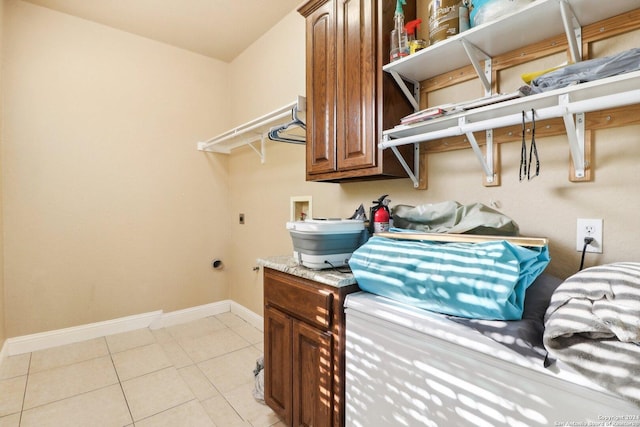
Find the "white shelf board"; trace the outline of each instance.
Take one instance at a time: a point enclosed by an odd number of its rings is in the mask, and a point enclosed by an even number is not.
[[[260,117],[243,124],[203,142],[198,142],[197,146],[198,150],[228,154],[234,149],[266,138],[269,131],[272,127],[289,122],[292,118],[292,110],[296,109],[304,115],[306,108],[306,98],[303,96],[298,96],[296,100]]]
[[[633,102],[625,101],[625,94],[640,91],[640,70],[630,73],[572,86],[489,105],[484,107],[464,111],[411,125],[401,125],[384,131],[382,135],[391,138],[390,145],[395,145],[393,139],[412,137],[417,137],[420,141],[411,141],[406,143],[423,142],[444,137],[438,133],[449,130],[454,131],[459,127],[459,119],[465,117],[465,124],[471,126],[475,123],[481,122],[490,124],[486,121],[494,120],[499,121],[505,117],[520,114],[523,110],[528,113],[533,109],[537,111],[559,106],[559,97],[564,94],[568,94],[570,103],[588,102],[593,98],[613,97],[612,103],[620,106],[640,102],[640,100]],[[597,105],[581,108],[583,112],[596,111],[609,108],[613,108],[617,105]],[[550,117],[540,117],[535,119],[544,119]],[[530,113],[526,120],[530,122]],[[485,127],[489,129],[493,127]]]
[[[460,40],[465,39],[491,57],[495,56],[556,36],[564,34],[564,28],[560,10],[560,0],[536,0],[523,9],[463,32],[455,36],[435,44],[402,59],[385,65],[382,69],[387,72],[395,72],[409,80],[420,81],[469,65],[470,61]],[[583,26],[639,8],[640,0],[566,0],[571,7],[580,25]]]

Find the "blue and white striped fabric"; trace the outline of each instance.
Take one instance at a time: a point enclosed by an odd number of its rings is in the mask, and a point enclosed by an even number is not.
[[[505,241],[478,243],[445,243],[399,240],[374,236],[352,254],[349,264],[361,290],[383,296],[427,310],[463,317],[492,320],[517,320],[522,318],[525,291],[548,264],[550,260],[547,247],[535,248],[524,248]]]

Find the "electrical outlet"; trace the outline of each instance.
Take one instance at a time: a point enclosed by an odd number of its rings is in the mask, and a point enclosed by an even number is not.
[[[576,251],[582,252],[584,245],[584,240],[586,237],[590,237],[594,239],[588,246],[587,244],[586,252],[599,253],[603,253],[603,219],[583,219],[577,218]]]

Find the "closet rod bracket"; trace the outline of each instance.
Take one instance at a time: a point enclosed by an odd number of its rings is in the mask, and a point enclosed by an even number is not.
[[[486,157],[483,153],[472,131],[466,131],[465,135],[475,154],[486,176],[486,181],[489,183],[493,183],[494,177],[493,144],[492,132],[487,132],[487,144]],[[459,126],[462,130],[465,126],[466,122],[466,117],[461,117],[459,120]]]
[[[257,153],[260,158],[261,163],[264,164],[266,160],[266,135],[261,133],[260,138],[260,150],[259,150],[255,147],[253,142],[251,142],[247,144],[253,151]]]

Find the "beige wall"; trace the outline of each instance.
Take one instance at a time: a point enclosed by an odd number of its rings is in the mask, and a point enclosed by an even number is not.
[[[530,182],[518,182],[519,143],[502,144],[502,186],[490,188],[483,187],[481,169],[470,149],[429,156],[428,190],[414,190],[408,179],[345,184],[309,183],[304,181],[304,148],[280,143],[269,143],[266,164],[262,164],[250,149],[237,150],[229,158],[231,207],[233,270],[231,274],[230,290],[232,298],[257,312],[262,313],[262,275],[251,270],[257,257],[292,253],[292,245],[284,225],[289,219],[289,196],[312,195],[314,215],[348,217],[361,202],[367,207],[382,194],[389,194],[393,204],[417,204],[456,200],[464,204],[477,202],[497,206],[519,224],[523,235],[549,237],[552,261],[547,271],[563,278],[577,271],[581,256],[575,249],[576,218],[604,218],[604,254],[587,254],[586,266],[622,260],[640,260],[640,232],[637,226],[637,214],[640,210],[640,146],[637,142],[638,125],[596,132],[595,181],[588,183],[569,183],[568,178],[569,149],[565,136],[537,140],[541,163],[541,175]],[[291,15],[271,32],[288,31],[277,46],[266,39],[260,40],[231,65],[237,101],[261,106],[260,115],[267,111],[268,102],[285,92],[291,96],[301,90],[301,79],[304,74],[303,18]],[[640,34],[636,33],[599,43],[593,47],[595,55],[600,56],[637,46]],[[271,75],[272,83],[243,86],[253,76],[259,76],[280,65],[276,58],[287,64],[287,71],[281,75]],[[477,90],[481,97],[479,84],[474,82],[441,94],[443,101],[468,98],[469,91]],[[504,91],[519,87],[519,68],[502,76]],[[564,58],[550,57],[533,66],[539,69],[562,62]],[[247,225],[237,225],[238,212],[246,213]]]
[[[227,260],[229,241],[228,220],[228,158],[202,155],[195,143],[224,131],[230,120],[228,109],[228,64],[20,1],[9,1],[5,10],[7,29],[4,50],[3,95],[4,99],[3,171],[6,336],[11,337],[158,310],[172,311],[228,298],[227,272],[213,270],[209,263],[215,256]]]
[[[2,348],[6,337],[5,328],[5,318],[4,263],[4,259],[3,242],[4,236],[2,208],[3,204],[2,182],[3,168],[2,155],[3,137],[2,128],[3,121],[2,84],[2,65],[3,53],[4,13],[4,0],[0,0],[0,348]]]

